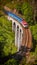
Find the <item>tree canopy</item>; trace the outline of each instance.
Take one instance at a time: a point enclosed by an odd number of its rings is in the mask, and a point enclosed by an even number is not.
[[[0,53],[0,58],[2,54],[2,56],[4,56],[15,53],[17,50],[17,49],[14,44],[14,39],[15,41],[14,36],[14,32],[12,32],[12,25],[11,21],[9,21],[4,17],[0,17],[0,50],[1,48]],[[13,47],[14,47],[14,48],[13,49]]]

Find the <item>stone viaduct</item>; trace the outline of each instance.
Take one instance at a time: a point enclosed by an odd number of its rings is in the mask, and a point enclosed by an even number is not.
[[[19,51],[21,47],[21,46],[25,48],[23,49],[27,48],[26,49],[30,51],[30,50],[32,47],[32,35],[30,30],[29,27],[28,23],[24,20],[18,16],[13,13],[9,11],[5,11],[6,16],[7,14],[7,18],[10,22],[11,19],[12,23],[12,31],[16,32],[15,33],[15,46],[17,46],[17,50]]]

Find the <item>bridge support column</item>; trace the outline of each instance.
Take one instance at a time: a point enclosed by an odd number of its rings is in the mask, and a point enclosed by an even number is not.
[[[20,45],[20,30],[18,25],[16,25],[15,36],[15,46],[17,46],[17,51],[19,51]]]
[[[18,50],[17,48],[18,52],[20,48],[20,30],[19,28],[18,39]]]
[[[19,52],[22,42],[22,31],[23,30],[19,29],[19,33],[18,40],[18,50]]]
[[[15,33],[15,46],[17,46],[17,26],[16,24]]]

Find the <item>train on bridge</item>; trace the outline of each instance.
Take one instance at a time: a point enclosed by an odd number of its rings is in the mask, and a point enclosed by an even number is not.
[[[18,51],[21,51],[19,50],[23,49],[23,51],[27,52],[31,50],[32,46],[32,36],[28,23],[23,19],[18,16],[10,11],[7,11],[5,8],[4,11],[6,15],[8,20],[10,21],[11,19],[12,23],[12,31],[16,32],[15,33],[15,46],[16,46]]]

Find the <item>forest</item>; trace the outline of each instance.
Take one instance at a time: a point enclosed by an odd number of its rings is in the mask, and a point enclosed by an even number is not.
[[[35,10],[33,6],[34,6],[35,3],[35,1],[34,1],[34,4],[32,4],[32,5],[30,4],[32,2],[32,0],[29,1],[29,0],[0,0],[0,65],[31,65],[32,64],[32,65],[37,65],[37,20],[36,17],[37,17],[37,14],[34,13],[34,11]],[[30,29],[32,34],[32,48],[30,53],[29,60],[26,60],[26,57],[22,58],[22,62],[19,63],[20,60],[17,60],[15,58],[12,58],[12,55],[14,55],[15,53],[17,53],[17,48],[15,47],[14,42],[15,42],[15,33],[12,31],[12,22],[7,20],[7,18],[5,17],[5,15],[3,11],[5,5],[6,6],[12,10],[16,9],[19,16],[20,15],[22,18],[25,19],[28,23],[30,27]],[[35,14],[35,17],[34,17],[34,14]],[[36,1],[37,2],[37,1]],[[33,5],[33,6],[32,6]],[[28,62],[27,62],[28,61]]]

